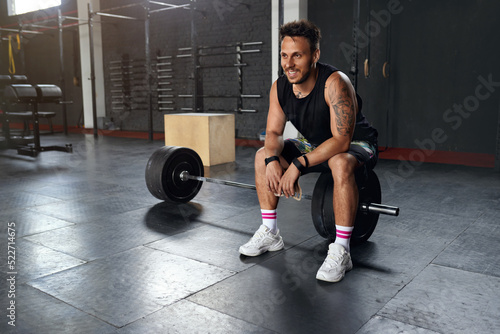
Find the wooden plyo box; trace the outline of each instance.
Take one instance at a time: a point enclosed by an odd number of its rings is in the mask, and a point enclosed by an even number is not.
[[[165,146],[180,146],[190,148],[197,152],[202,160],[204,166],[211,166],[235,161],[235,118],[234,114],[196,113],[182,113],[178,114],[168,114],[164,115],[165,132]]]

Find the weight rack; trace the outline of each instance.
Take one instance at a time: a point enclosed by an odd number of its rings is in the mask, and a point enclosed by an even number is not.
[[[184,111],[192,111],[196,112],[203,111],[203,98],[237,98],[236,108],[224,111],[228,112],[249,113],[255,113],[259,111],[252,109],[245,109],[243,106],[243,99],[250,98],[261,98],[261,94],[245,94],[243,91],[243,68],[250,65],[243,62],[241,57],[245,54],[256,53],[260,53],[261,49],[246,49],[246,47],[251,47],[264,44],[262,42],[236,42],[238,43],[215,46],[198,46],[194,52],[195,66],[195,71],[196,85],[203,88],[203,80],[199,72],[205,69],[222,68],[236,68],[237,78],[238,94],[234,95],[230,94],[225,94],[211,95],[199,94],[197,89],[194,94],[184,94],[177,96],[184,98],[193,98],[193,108],[183,108]],[[199,59],[213,57],[227,56],[230,55],[235,55],[234,62],[230,63],[208,64],[202,64]],[[177,55],[178,58],[189,57],[193,57],[192,47],[178,49],[178,51],[192,51],[189,53]]]
[[[236,105],[234,109],[223,110],[227,112],[254,113],[258,110],[244,108],[244,99],[253,98],[261,98],[261,94],[245,94],[243,90],[243,68],[250,65],[242,61],[242,55],[261,52],[261,49],[248,48],[263,44],[263,42],[238,42],[238,43],[216,46],[197,46],[197,59],[204,58],[235,55],[234,61],[229,63],[212,63],[202,64],[199,60],[196,68],[198,72],[205,69],[224,68],[235,68],[236,82],[238,89],[238,94],[196,94],[202,89],[193,89],[194,93],[188,94],[176,94],[175,81],[173,65],[181,66],[184,61],[193,57],[192,47],[178,48],[179,55],[158,55],[151,63],[151,72],[153,76],[151,87],[152,97],[150,106],[146,91],[148,87],[145,67],[147,63],[142,59],[130,59],[128,55],[122,55],[122,59],[109,61],[109,80],[112,84],[111,93],[111,108],[114,113],[130,113],[136,110],[155,110],[159,112],[167,112],[175,110],[197,112],[206,111],[203,107],[203,98],[236,98]],[[176,107],[176,99],[192,99],[194,107]],[[202,87],[203,81],[201,75],[197,75],[198,79],[197,85]]]

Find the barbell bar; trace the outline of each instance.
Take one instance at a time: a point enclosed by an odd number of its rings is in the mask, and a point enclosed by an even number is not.
[[[182,171],[179,175],[180,180],[183,181],[194,180],[204,182],[212,183],[229,186],[248,189],[253,190],[257,190],[255,185],[248,184],[232,181],[192,175],[187,171]],[[395,216],[399,216],[399,208],[397,207],[382,204],[374,203],[360,203],[359,208],[360,211]],[[313,196],[309,194],[302,194],[301,198],[308,200],[313,200]]]
[[[179,175],[181,181],[195,180],[197,181],[213,183],[217,184],[230,186],[247,189],[256,190],[256,186],[254,185],[242,183],[226,180],[217,179],[205,177],[200,176],[190,175],[188,171],[182,171]]]

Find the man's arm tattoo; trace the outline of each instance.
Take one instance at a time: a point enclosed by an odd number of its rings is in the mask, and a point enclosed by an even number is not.
[[[335,113],[336,125],[338,133],[343,136],[350,136],[352,131],[355,119],[354,106],[352,101],[349,96],[347,87],[342,87],[339,93],[340,94],[336,94],[336,89],[331,84],[329,91],[329,95],[331,103]]]

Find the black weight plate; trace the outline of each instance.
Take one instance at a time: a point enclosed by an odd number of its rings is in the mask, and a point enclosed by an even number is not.
[[[335,220],[333,206],[333,180],[330,172],[324,172],[319,177],[315,184],[311,206],[311,211],[313,223],[318,233],[326,239],[335,240],[336,236]],[[367,241],[372,234],[378,221],[379,214],[358,211],[355,221],[355,225],[351,239],[351,244],[357,244]],[[367,179],[359,189],[359,203],[381,203],[381,195],[380,184],[377,176],[373,171],[369,171]]]
[[[202,185],[202,181],[192,180],[182,181],[180,177],[181,172],[186,171],[191,175],[198,176],[204,176],[204,171],[202,161],[198,154],[192,149],[182,147],[166,146],[154,152],[147,163],[145,175],[147,187],[151,194],[157,198],[165,201],[186,203],[195,197],[199,191]]]
[[[313,223],[319,235],[325,238],[334,240],[336,235],[333,207],[333,180],[330,172],[325,172],[320,174],[320,175],[316,182],[313,192],[313,196],[311,204],[311,211]]]
[[[375,229],[378,221],[379,215],[378,213],[363,212],[358,210],[355,221],[354,228],[351,239],[351,244],[358,244],[367,241],[370,237]],[[367,179],[359,189],[359,204],[366,203],[374,203],[381,204],[381,189],[379,179],[373,170],[369,170]]]

